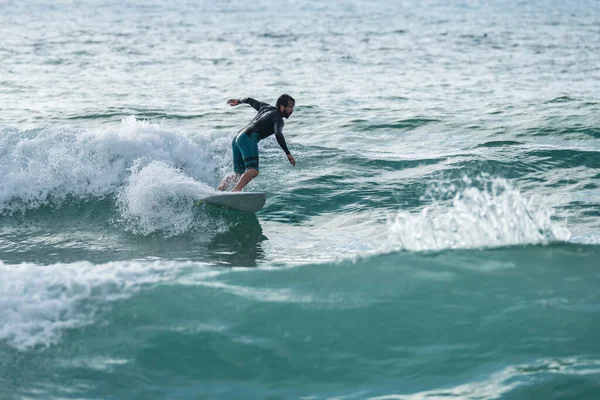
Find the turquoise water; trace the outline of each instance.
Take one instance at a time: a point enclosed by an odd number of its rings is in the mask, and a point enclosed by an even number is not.
[[[414,399],[600,399],[600,97],[600,4],[594,1],[390,2],[346,1],[329,4],[318,2],[117,2],[112,0],[76,2],[4,2],[0,21],[0,399],[202,399],[207,398]],[[291,166],[273,138],[261,141],[261,173],[248,189],[268,192],[266,208],[254,215],[193,203],[211,193],[231,167],[230,137],[255,115],[251,107],[228,108],[226,99],[249,96],[272,103],[284,92],[296,97],[296,109],[283,130],[297,167]]]

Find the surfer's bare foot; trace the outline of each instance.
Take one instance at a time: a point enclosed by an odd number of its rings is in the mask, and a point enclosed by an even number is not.
[[[223,180],[217,189],[219,191],[226,191],[231,184],[236,181],[239,180],[242,175],[241,174],[233,173],[229,173]]]

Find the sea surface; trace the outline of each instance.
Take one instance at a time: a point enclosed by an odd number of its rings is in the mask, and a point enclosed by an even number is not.
[[[600,399],[600,1],[512,0],[469,1],[447,0],[229,1],[3,0],[0,9],[0,399],[408,399]],[[227,99],[250,97],[273,104],[282,92],[296,98],[296,112],[285,122],[284,135],[298,165],[292,167],[272,136],[260,142],[261,173],[247,188],[268,193],[266,206],[254,215],[196,202],[209,195],[231,169],[231,139],[256,113],[250,106],[228,107]]]

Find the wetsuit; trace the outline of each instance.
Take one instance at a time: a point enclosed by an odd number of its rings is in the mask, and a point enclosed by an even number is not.
[[[242,129],[232,141],[233,159],[234,169],[236,173],[244,173],[247,169],[252,168],[258,170],[259,166],[258,142],[263,139],[274,134],[280,146],[286,154],[290,154],[282,133],[284,122],[280,112],[277,108],[270,105],[251,98],[243,98],[239,99],[240,103],[248,104],[258,111],[257,115],[254,118],[246,127]]]

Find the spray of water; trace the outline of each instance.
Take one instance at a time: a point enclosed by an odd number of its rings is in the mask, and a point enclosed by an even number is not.
[[[214,191],[210,187],[187,176],[179,170],[163,162],[138,159],[131,168],[131,174],[127,182],[117,196],[117,206],[121,216],[120,221],[131,232],[144,235],[160,232],[167,237],[177,235],[188,231],[194,222],[195,200],[202,198]]]
[[[139,171],[140,160],[145,160],[146,164],[155,161],[178,167],[197,182],[213,182],[219,178],[214,175],[220,163],[215,155],[223,153],[227,143],[212,138],[208,135],[179,132],[147,121],[138,121],[132,116],[123,119],[119,129],[110,128],[105,131],[82,131],[67,127],[53,127],[22,131],[10,128],[1,128],[0,133],[0,175],[0,213],[6,214],[33,209],[50,204],[59,205],[66,200],[85,201],[112,197],[126,184],[131,184],[131,172]]]
[[[554,213],[552,208],[537,201],[534,197],[528,198],[522,196],[518,190],[513,189],[505,179],[490,179],[480,188],[469,186],[461,190],[454,188],[435,188],[428,193],[434,196],[432,203],[423,208],[419,213],[402,211],[388,221],[389,240],[386,246],[391,250],[432,251],[447,249],[497,247],[500,246],[534,244],[546,244],[551,242],[568,240],[570,232],[552,219]],[[456,191],[451,201],[436,199],[435,195]],[[464,182],[471,183],[466,178]]]

